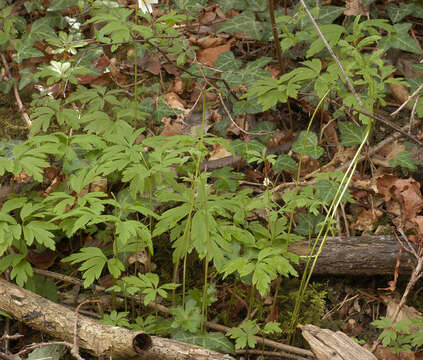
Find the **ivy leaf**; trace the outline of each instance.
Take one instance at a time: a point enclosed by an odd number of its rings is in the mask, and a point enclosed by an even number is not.
[[[401,4],[401,6],[396,5],[393,3],[389,3],[386,7],[389,17],[393,23],[397,23],[403,19],[405,17],[412,14],[415,10],[416,6],[416,4],[410,3],[405,3]]]
[[[420,51],[413,38],[409,34],[409,30],[412,24],[410,23],[398,23],[394,25],[395,33],[389,36],[383,37],[380,42],[380,47],[386,49],[393,48],[414,53],[420,54]]]
[[[315,18],[318,24],[321,25],[332,24],[338,17],[344,13],[346,7],[341,7],[329,5],[330,6],[325,6],[318,8],[310,9],[313,14],[317,10],[318,12]],[[314,27],[310,20],[306,15],[300,22],[300,25],[303,30],[310,30]],[[296,10],[300,10],[299,9],[301,5],[298,3]]]
[[[360,126],[352,122],[337,122],[341,133],[341,144],[347,147],[361,144],[365,136],[366,129],[364,126]]]
[[[27,360],[37,360],[41,359],[60,360],[64,354],[67,348],[63,345],[48,345],[34,350],[28,355]]]
[[[318,146],[318,141],[317,136],[314,132],[310,132],[302,131],[292,147],[293,151],[299,154],[303,153],[304,155],[308,155],[314,159],[318,159],[323,155],[324,151],[323,147]]]
[[[256,20],[255,13],[249,10],[247,10],[242,13],[224,22],[221,26],[217,33],[225,32],[228,33],[235,33],[233,32],[243,33],[249,35],[257,40],[266,40],[269,34],[265,30],[262,22]]]
[[[217,61],[215,61],[214,66],[215,69],[222,71],[235,71],[239,70],[242,64],[241,60],[235,58],[233,52],[230,51],[219,54]]]
[[[213,187],[219,192],[225,191],[229,191],[234,192],[239,187],[238,181],[244,177],[244,174],[239,173],[235,173],[231,167],[225,167],[220,169],[213,171],[211,177],[216,179],[213,184]]]

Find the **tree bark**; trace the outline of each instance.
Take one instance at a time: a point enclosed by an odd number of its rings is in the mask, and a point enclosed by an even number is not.
[[[401,249],[401,245],[395,237],[391,235],[381,235],[377,236],[345,237],[328,237],[324,245],[322,252],[319,256],[313,274],[342,275],[380,275],[393,274],[397,265],[398,255]],[[302,256],[307,256],[313,244],[307,241],[297,241],[289,247],[289,251]],[[407,252],[402,251],[400,258],[400,262],[399,273],[406,274],[411,273],[412,268],[412,264]],[[305,260],[301,260],[299,267],[300,271],[304,268]]]
[[[313,325],[303,325],[305,326],[300,326],[303,336],[312,348],[317,360],[377,360],[377,358],[370,352],[362,347],[355,341],[349,337],[344,333],[340,331],[335,332],[327,329],[322,329]]]
[[[106,356],[107,358],[118,359],[172,360],[192,359],[201,360],[229,360],[234,358],[201,347],[169,339],[151,336],[141,332],[133,332],[125,328],[114,326],[106,325],[82,315],[78,315],[76,337],[78,346],[97,356]],[[74,311],[46,299],[36,294],[8,282],[0,278],[0,309],[6,312],[27,325],[35,329],[73,344],[74,340],[74,329],[77,315]]]

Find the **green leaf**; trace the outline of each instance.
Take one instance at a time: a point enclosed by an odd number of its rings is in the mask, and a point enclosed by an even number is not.
[[[64,354],[67,348],[63,345],[48,345],[40,348],[36,349],[29,353],[27,360],[52,359],[50,360],[60,360]]]
[[[55,11],[59,11],[78,4],[79,0],[55,0],[55,1],[51,3],[51,4],[47,9],[47,11],[51,11],[51,12]]]
[[[63,262],[70,262],[74,264],[81,262],[83,262],[79,268],[80,271],[83,271],[84,287],[86,288],[90,286],[95,280],[99,278],[106,263],[107,259],[101,249],[94,247],[85,247],[87,248],[82,248],[80,252],[71,255],[61,260]]]
[[[342,34],[346,32],[345,27],[335,24],[329,24],[327,25],[323,25],[320,27],[322,32],[329,44],[333,47],[337,44]],[[306,57],[309,58],[315,55],[321,51],[326,47],[320,37],[313,41],[307,50]],[[317,58],[312,60],[318,60]]]
[[[218,33],[224,32],[229,33],[237,32],[246,34],[252,37],[257,40],[267,40],[270,32],[266,31],[263,25],[263,22],[257,21],[254,12],[247,10],[242,13],[224,22],[221,26],[217,32]]]
[[[40,244],[43,245],[52,250],[55,250],[55,241],[53,240],[55,236],[50,230],[55,230],[59,228],[55,224],[42,221],[32,221],[27,224],[23,226],[23,232],[26,243],[30,246],[34,240]]]
[[[296,227],[295,228],[295,232],[301,235],[307,236],[311,236],[315,235],[319,232],[321,228],[321,223],[325,220],[325,216],[321,215],[317,215],[300,213],[299,215],[298,213],[298,222]]]
[[[314,132],[310,132],[302,131],[292,147],[292,151],[297,152],[295,153],[307,155],[314,159],[318,159],[323,155],[324,151],[323,147],[318,146],[318,141],[317,136]]]
[[[224,334],[215,332],[202,333],[198,334],[193,334],[186,332],[179,331],[172,335],[172,339],[179,341],[196,345],[212,350],[217,351],[224,353],[234,354],[235,350],[234,346],[227,338]]]
[[[242,323],[239,327],[233,328],[226,333],[226,335],[231,337],[231,338],[235,339],[235,349],[251,348],[253,349],[257,343],[255,336],[260,330],[257,325],[255,320],[249,320]]]
[[[40,51],[34,48],[33,45],[34,41],[27,36],[23,36],[22,39],[15,39],[14,42],[14,46],[16,50],[16,53],[12,56],[14,60],[18,63],[20,63],[25,59],[44,56],[44,54]]]
[[[355,123],[346,121],[344,122],[338,122],[338,125],[341,132],[341,144],[348,147],[361,144],[365,136],[366,129],[365,126],[360,126]]]
[[[394,325],[392,320],[388,317],[382,317],[378,320],[374,320],[376,321],[371,322],[371,326],[372,325],[380,329],[388,328],[392,328]]]
[[[282,330],[279,323],[274,321],[272,321],[267,323],[262,331],[262,332],[266,334],[277,334],[282,333]]]
[[[33,276],[33,270],[31,265],[27,260],[23,259],[12,265],[14,266],[10,274],[10,278],[13,280],[16,279],[16,283],[20,286],[23,287],[28,280],[29,278]]]
[[[275,165],[274,163],[272,167],[272,168],[275,172],[279,172],[285,170],[292,171],[296,171],[297,169],[297,165],[295,161],[289,155],[285,154],[280,154],[276,159]]]
[[[393,48],[414,53],[419,54],[420,51],[415,41],[409,34],[409,30],[412,24],[408,23],[399,23],[394,25],[394,27],[396,32],[390,36],[386,36],[380,40],[380,47],[386,49]]]
[[[412,3],[404,3],[399,6],[393,3],[389,3],[386,7],[389,17],[393,23],[397,23],[403,19],[405,17],[412,14],[415,10],[416,6],[416,4]]]
[[[185,308],[181,306],[169,308],[169,313],[174,316],[174,318],[171,327],[175,329],[179,329],[193,333],[197,333],[200,327],[201,321],[201,315],[200,308],[196,306],[196,301],[193,299],[188,299],[185,304]]]
[[[222,71],[235,71],[239,70],[242,64],[241,60],[235,58],[234,54],[230,51],[219,54],[217,61],[215,61],[214,66],[215,69]]]
[[[113,259],[109,259],[107,262],[108,269],[111,275],[116,279],[118,278],[125,269],[125,267],[121,261],[117,258],[111,258]]]
[[[393,167],[399,166],[404,169],[406,169],[412,172],[413,172],[417,170],[418,162],[413,156],[414,155],[409,152],[405,151],[397,154],[394,160],[390,160],[390,165]]]

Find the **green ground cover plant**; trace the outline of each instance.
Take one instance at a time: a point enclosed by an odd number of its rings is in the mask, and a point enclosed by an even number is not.
[[[105,323],[160,334],[226,352],[257,347],[256,335],[292,334],[301,318],[300,307],[303,298],[311,297],[307,286],[320,249],[314,245],[304,273],[289,325],[272,321],[265,323],[263,314],[240,323],[225,334],[207,333],[205,324],[216,300],[216,288],[227,280],[249,288],[248,305],[249,313],[274,291],[273,285],[281,277],[296,277],[300,258],[289,250],[289,245],[302,238],[323,237],[338,232],[334,218],[338,205],[355,202],[348,189],[361,150],[374,131],[373,112],[386,105],[390,84],[417,88],[413,80],[394,76],[396,68],[384,60],[383,54],[391,48],[417,53],[417,49],[408,32],[410,26],[402,19],[412,13],[422,16],[423,9],[418,2],[411,2],[404,8],[388,5],[389,19],[341,16],[345,8],[336,6],[314,7],[315,2],[306,2],[330,48],[326,47],[300,3],[287,15],[282,11],[276,11],[277,40],[273,38],[267,3],[247,0],[216,0],[223,14],[234,8],[238,14],[223,22],[217,33],[241,32],[262,43],[280,45],[283,55],[299,65],[275,78],[265,68],[274,60],[269,55],[242,62],[232,50],[220,54],[213,67],[205,67],[195,60],[195,47],[190,46],[181,25],[191,22],[208,5],[207,1],[181,0],[159,4],[160,16],[153,16],[115,1],[80,0],[47,2],[37,0],[24,2],[23,16],[12,13],[13,3],[0,0],[0,52],[9,52],[15,76],[0,82],[0,90],[6,94],[30,88],[34,89],[28,108],[31,125],[26,133],[17,138],[3,137],[0,143],[0,175],[8,179],[23,177],[21,191],[8,194],[0,210],[0,272],[6,272],[19,285],[35,289],[36,278],[28,256],[29,252],[54,251],[65,272],[76,266],[87,288],[107,274],[115,280],[108,292],[143,297],[140,306],[146,307],[161,299],[171,305],[169,319],[158,314],[143,316],[126,300],[123,309],[114,309],[102,319]],[[276,111],[302,94],[308,94],[316,109],[306,129],[301,129],[288,154],[274,155],[267,152],[265,132],[274,130],[275,124],[263,121],[254,131],[258,134],[251,141],[233,140],[206,131],[207,92],[220,96],[230,109],[230,117]],[[199,133],[166,137],[157,135],[161,119],[181,115],[181,111],[170,108],[166,102],[158,77],[147,79],[151,84],[140,84],[139,60],[147,54],[154,54],[186,70],[181,77],[185,83],[195,82],[203,87],[201,98],[203,115]],[[340,143],[346,147],[358,146],[356,156],[347,171],[320,172],[315,175],[316,183],[283,192],[278,199],[273,190],[280,175],[291,176],[299,182],[304,157],[325,161],[325,151],[313,126],[317,111],[329,108],[332,101],[337,104],[334,118],[339,119]],[[205,172],[202,163],[219,144],[249,163],[264,167],[263,193],[257,197],[249,187],[240,187],[239,181],[245,175],[228,168]],[[84,83],[82,79],[111,71],[112,65],[99,70],[94,61],[105,55],[132,62],[134,85],[129,87]],[[397,332],[383,335],[386,343],[421,345],[420,333],[404,340],[401,328]],[[410,152],[403,152],[392,161],[391,166],[412,172],[417,165]],[[154,267],[155,256],[166,248],[172,261],[172,274]],[[128,261],[130,254],[146,251],[145,272],[141,271]],[[47,56],[38,43],[49,44],[49,62],[39,64],[35,72],[29,65],[32,58]],[[54,168],[58,186],[51,187],[48,170]],[[357,117],[359,123],[346,120],[351,111],[363,110]],[[189,279],[194,269],[201,269],[201,279]],[[416,105],[417,115],[423,114],[422,101]],[[374,324],[382,328],[393,327],[381,321]],[[27,23],[32,16],[36,18],[28,31]],[[347,78],[357,92],[352,94]],[[228,113],[221,123],[230,123]],[[330,51],[340,57],[339,65]],[[316,307],[321,311],[322,303],[316,300]],[[98,242],[85,241],[94,237]]]

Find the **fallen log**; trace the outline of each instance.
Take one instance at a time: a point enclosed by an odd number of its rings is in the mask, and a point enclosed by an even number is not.
[[[393,274],[395,270],[399,253],[401,249],[401,245],[393,235],[377,235],[379,236],[343,237],[328,237],[325,243],[322,251],[318,258],[313,274],[340,275],[382,275]],[[289,247],[289,251],[301,256],[308,256],[314,240],[310,241],[298,241],[294,243]],[[406,274],[410,273],[412,269],[412,264],[407,252],[403,251],[400,257],[400,262],[399,273]],[[301,260],[300,267],[300,271],[304,268],[305,260]]]
[[[19,287],[0,278],[0,309],[6,312],[18,320],[35,329],[73,344],[75,335],[78,346],[98,357],[103,356],[113,359],[177,360],[187,359],[208,360],[229,360],[234,358],[197,346],[165,338],[151,336],[142,332],[133,332],[125,328],[107,325],[82,315],[77,316],[76,312],[46,299],[25,289]],[[74,329],[77,322],[76,332]]]
[[[313,325],[300,325],[303,337],[304,337],[311,347],[313,352],[318,360],[377,360],[375,356],[370,352],[362,347],[355,341],[344,333],[340,331],[335,332],[327,329],[322,329]]]

